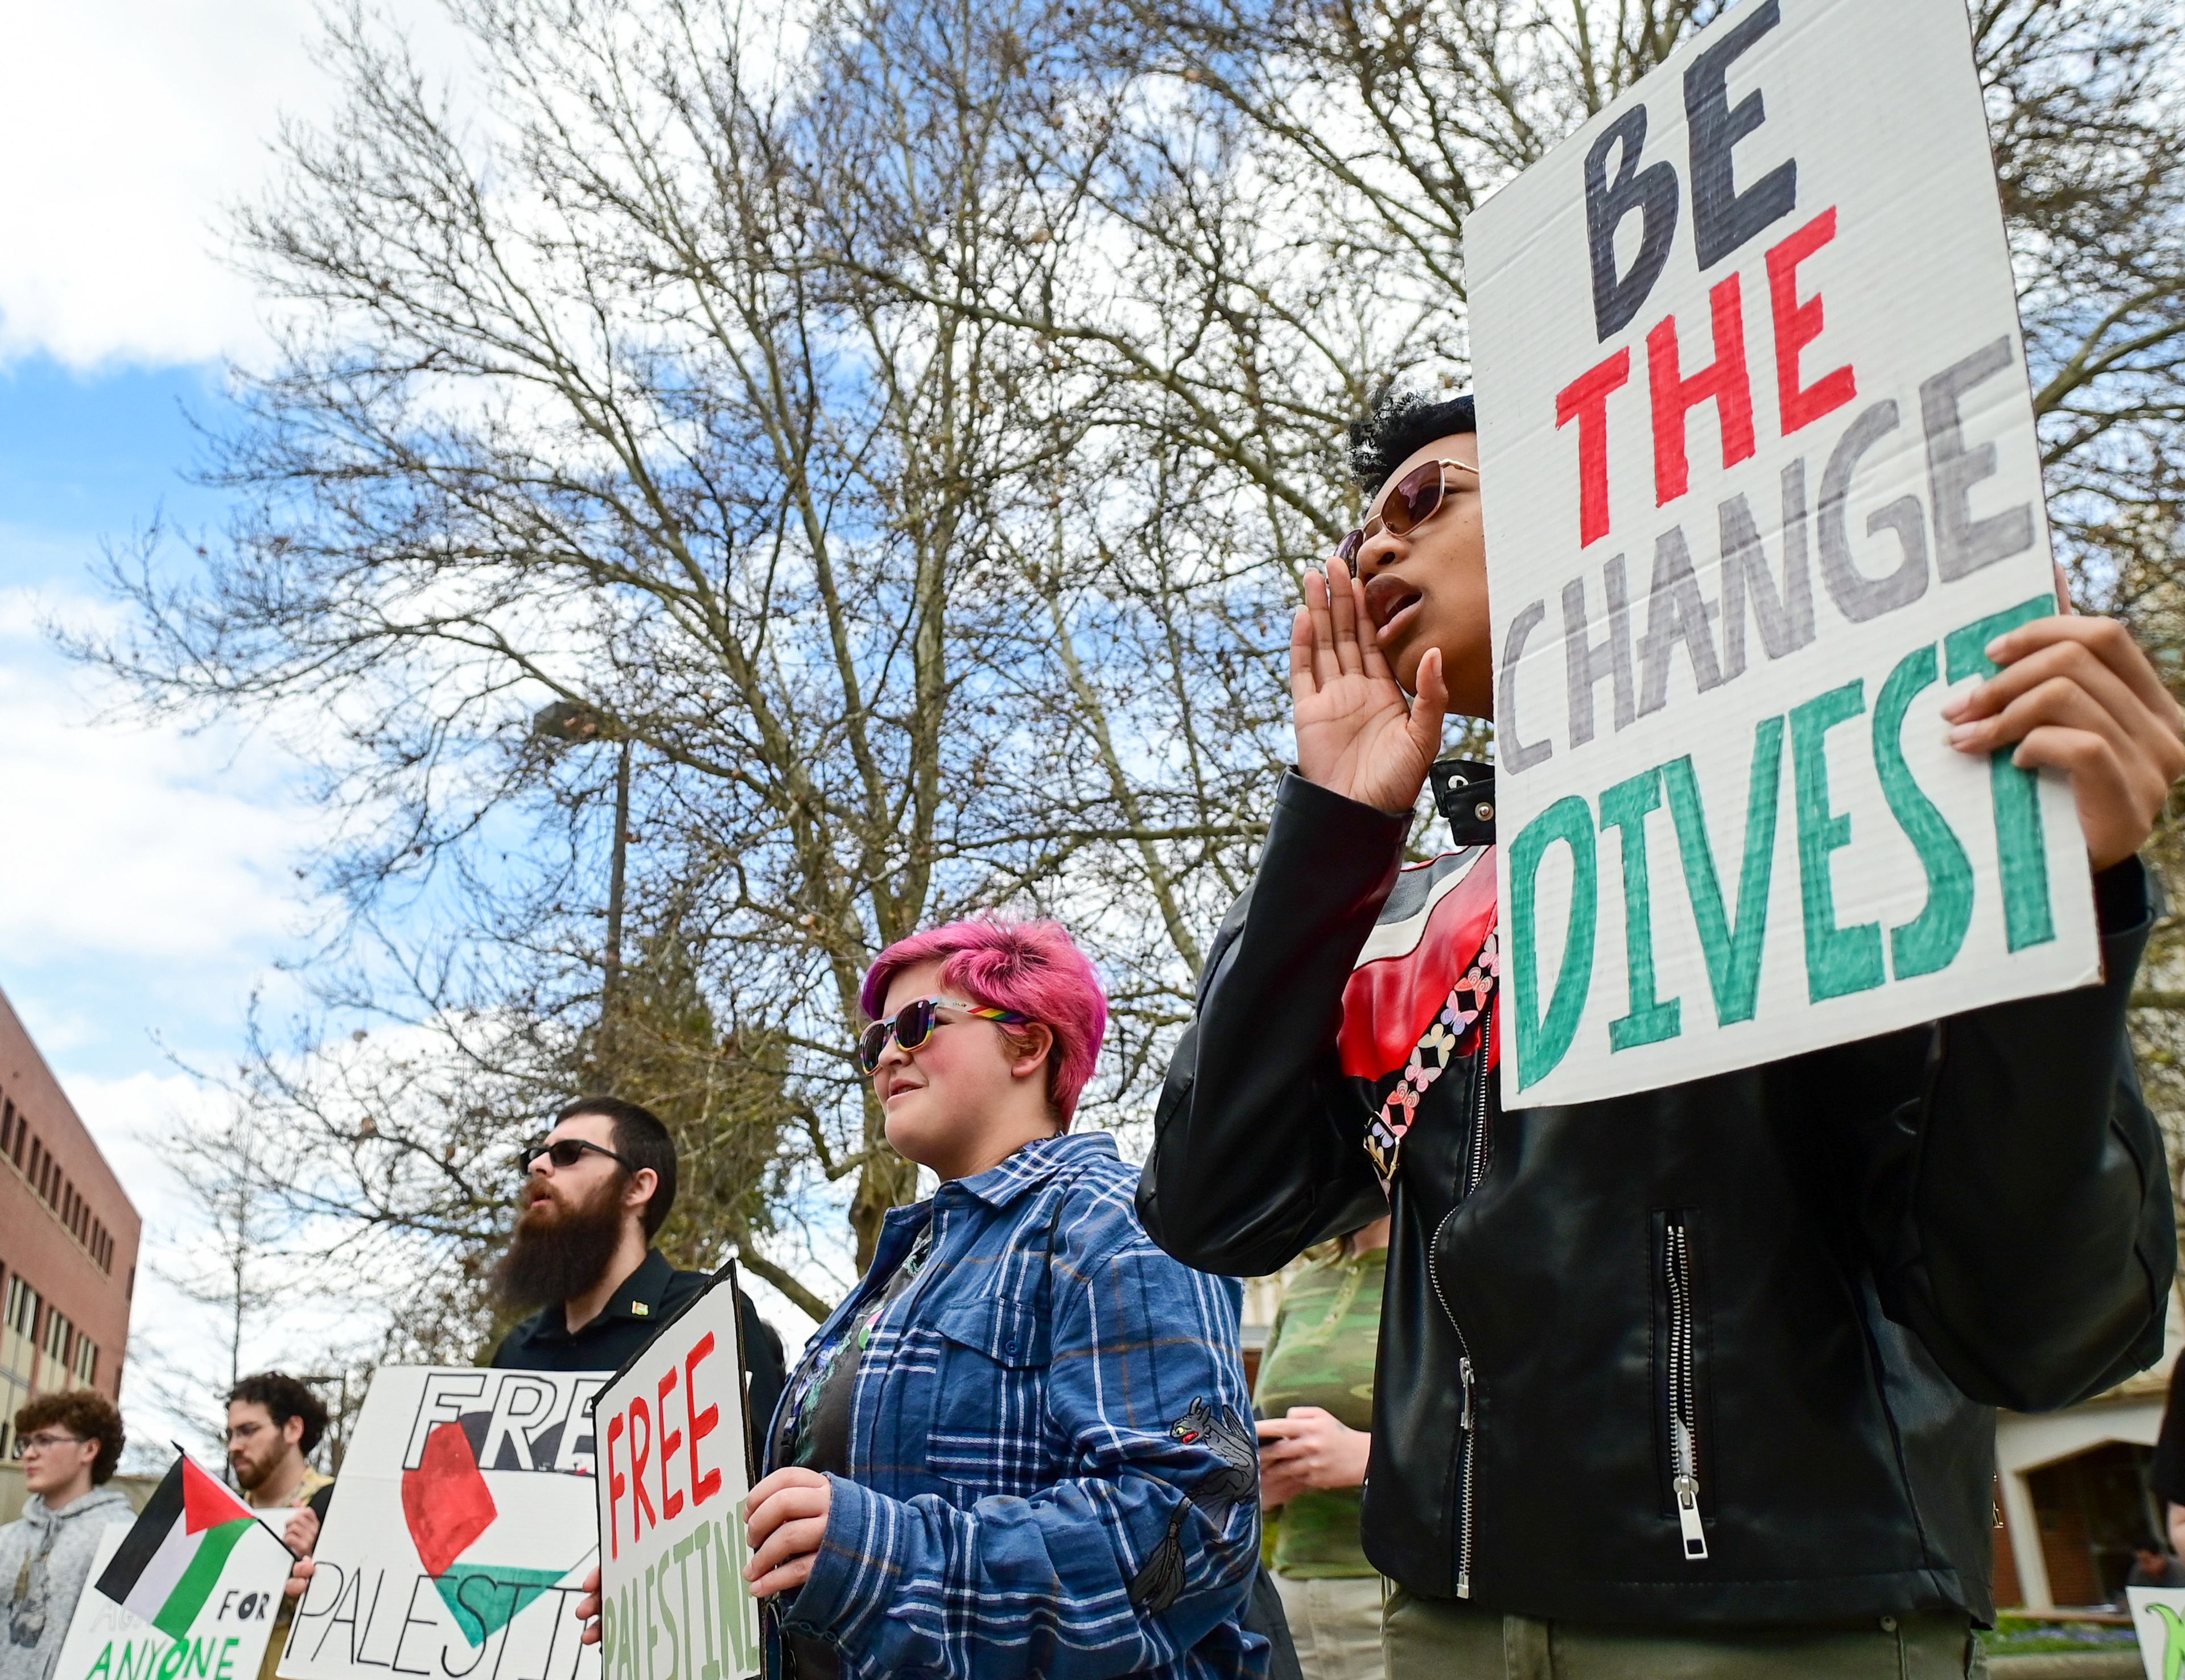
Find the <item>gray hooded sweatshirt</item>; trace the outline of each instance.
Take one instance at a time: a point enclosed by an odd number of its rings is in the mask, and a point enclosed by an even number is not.
[[[135,1515],[126,1497],[118,1489],[98,1488],[55,1512],[36,1494],[28,1499],[20,1520],[0,1527],[0,1680],[50,1680],[79,1598],[87,1587],[93,1553],[102,1533],[109,1525],[132,1523]]]

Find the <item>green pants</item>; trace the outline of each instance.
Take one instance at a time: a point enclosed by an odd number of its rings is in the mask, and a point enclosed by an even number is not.
[[[1651,1629],[1554,1622],[1490,1612],[1454,1601],[1422,1599],[1396,1587],[1387,1602],[1383,1621],[1383,1653],[1388,1680],[1984,1680],[1987,1669],[1964,1615],[1925,1612],[1879,1619],[1871,1624],[1791,1628],[1723,1628],[1671,1634]]]

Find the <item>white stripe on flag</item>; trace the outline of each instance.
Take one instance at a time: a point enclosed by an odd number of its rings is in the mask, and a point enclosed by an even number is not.
[[[126,1608],[148,1622],[155,1620],[193,1557],[203,1537],[187,1534],[185,1514],[178,1512],[165,1537],[132,1586],[124,1603]]]

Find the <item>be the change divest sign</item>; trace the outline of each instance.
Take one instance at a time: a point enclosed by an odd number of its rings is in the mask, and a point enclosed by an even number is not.
[[[740,1507],[749,1489],[740,1326],[731,1265],[617,1376],[595,1404],[595,1433],[601,1444],[596,1488],[603,1595],[601,1653],[602,1680],[742,1680],[760,1672],[762,1655],[756,1605],[742,1572],[750,1558]]]
[[[2004,629],[2056,610],[2037,443],[1996,184],[1962,0],[1745,0],[1474,214],[1467,236],[1496,689],[1500,898],[1506,940],[1501,1076],[1507,1106],[1573,1102],[1659,1086],[2097,978],[2098,945],[2083,845],[2066,783],[1953,751],[1939,709],[1952,691],[1992,672],[1984,650]]]

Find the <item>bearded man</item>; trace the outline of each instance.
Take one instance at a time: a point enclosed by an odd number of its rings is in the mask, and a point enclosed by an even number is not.
[[[707,1286],[706,1272],[676,1270],[651,1243],[672,1209],[677,1186],[677,1153],[663,1123],[640,1105],[610,1097],[585,1097],[562,1110],[547,1136],[522,1152],[526,1176],[511,1247],[495,1268],[494,1287],[505,1305],[539,1309],[502,1340],[490,1362],[496,1368],[565,1371],[618,1370],[648,1340],[654,1329]],[[780,1395],[785,1363],[780,1339],[739,1289],[738,1303],[749,1375],[747,1398],[753,1430],[763,1436]]]

